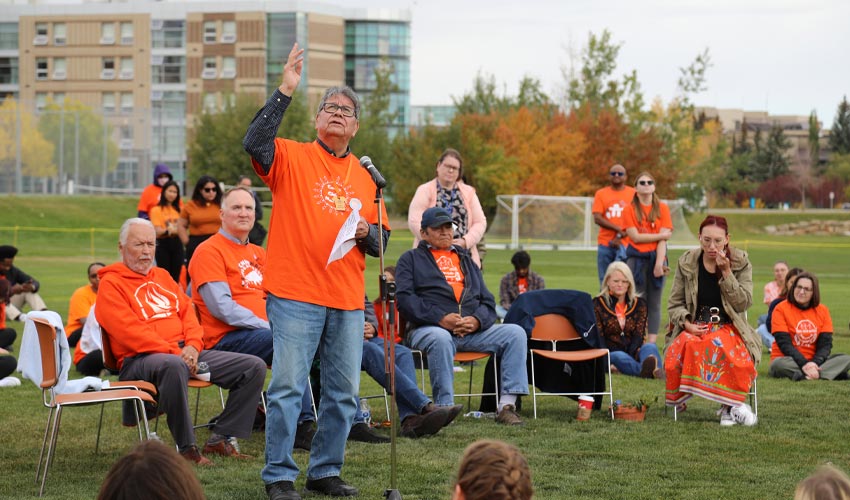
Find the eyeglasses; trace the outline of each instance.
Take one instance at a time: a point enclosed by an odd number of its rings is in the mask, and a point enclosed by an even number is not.
[[[351,107],[347,106],[342,106],[335,103],[323,103],[322,110],[330,114],[334,114],[339,110],[344,117],[355,117],[355,109]]]
[[[654,184],[654,181],[652,180],[641,180],[637,182],[639,183],[638,184],[642,186],[650,186]]]
[[[210,188],[209,187],[205,187],[204,189],[203,187],[203,191],[207,193],[216,192],[218,188],[214,187]]]
[[[809,293],[813,292],[813,288],[800,286],[796,286],[795,289],[796,290],[807,293]]]
[[[459,171],[460,167],[458,166],[454,166],[443,164],[441,164],[442,167],[447,169],[450,172]]]
[[[614,171],[616,172],[609,172],[610,176],[615,177],[623,177],[627,174],[624,172]]]

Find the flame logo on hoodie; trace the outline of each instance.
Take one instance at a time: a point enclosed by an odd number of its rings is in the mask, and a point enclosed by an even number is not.
[[[147,281],[137,288],[134,294],[135,298],[143,316],[147,320],[165,318],[178,313],[179,309],[179,301],[176,294],[167,290],[155,282]]]

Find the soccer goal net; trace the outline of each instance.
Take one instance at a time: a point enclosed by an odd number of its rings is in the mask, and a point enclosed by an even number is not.
[[[597,245],[598,226],[594,223],[591,209],[593,197],[583,197],[527,195],[497,195],[497,215],[489,222],[486,236],[487,248],[502,249],[559,250],[582,250],[595,249]],[[673,236],[669,242],[670,248],[689,248],[697,245],[698,241],[687,226],[683,213],[684,200],[664,200],[669,206],[674,227]]]

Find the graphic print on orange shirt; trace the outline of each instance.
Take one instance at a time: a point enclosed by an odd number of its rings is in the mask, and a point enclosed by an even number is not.
[[[164,318],[177,314],[179,310],[179,303],[177,295],[172,292],[165,289],[157,283],[149,281],[137,288],[134,293],[136,301],[140,308],[145,320]]]
[[[454,292],[456,300],[460,303],[464,287],[464,275],[460,265],[460,261],[458,255],[454,252],[450,250],[439,250],[431,248],[431,252],[440,270],[444,275],[448,283],[452,288]]]
[[[525,293],[528,289],[528,280],[526,277],[522,277],[517,279],[518,287],[518,293],[521,294]]]
[[[323,175],[316,183],[313,196],[319,206],[331,213],[344,212],[348,212],[348,202],[354,194],[352,186],[338,176],[333,180]]]
[[[818,328],[812,321],[807,318],[803,318],[796,324],[793,342],[798,348],[798,350],[803,349],[810,349],[816,342],[818,335]]]
[[[252,262],[246,259],[242,259],[237,265],[242,277],[242,286],[245,288],[250,288],[262,290],[263,279],[263,275],[254,262]]]

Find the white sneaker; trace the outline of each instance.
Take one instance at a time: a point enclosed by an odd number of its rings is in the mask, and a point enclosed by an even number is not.
[[[721,407],[720,414],[720,426],[732,426],[736,425],[737,421],[736,420],[731,413],[731,407],[725,405]]]
[[[745,404],[732,408],[730,412],[731,416],[735,419],[736,422],[746,426],[752,426],[756,424],[758,420],[756,416],[749,405]]]
[[[21,385],[21,381],[17,377],[11,376],[0,379],[0,387],[15,387]]]

